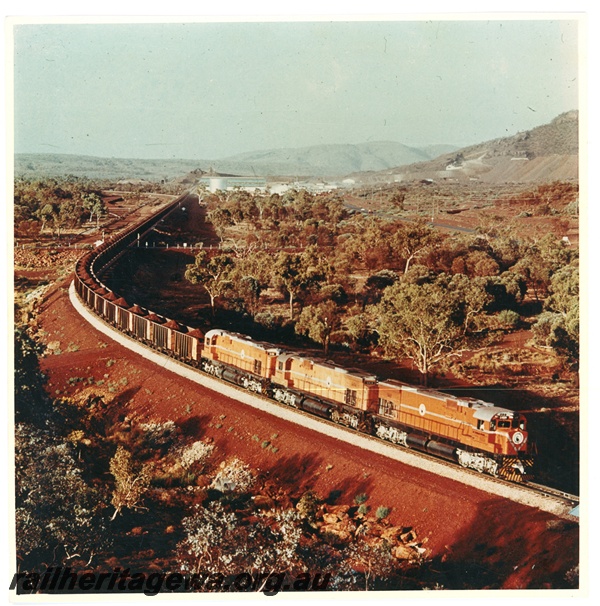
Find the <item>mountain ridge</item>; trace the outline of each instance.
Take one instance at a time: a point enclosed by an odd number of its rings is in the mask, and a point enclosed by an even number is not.
[[[296,148],[285,148],[261,150],[237,154],[220,159],[176,160],[109,158],[63,154],[15,154],[15,174],[21,176],[34,173],[49,176],[68,174],[87,176],[94,178],[148,178],[152,176],[171,179],[201,167],[205,171],[211,169],[219,173],[238,174],[244,176],[282,176],[336,178],[358,171],[381,171],[397,165],[429,160],[433,158],[428,149],[451,151],[459,149],[455,146],[442,144],[421,149],[390,141],[355,144],[326,144]]]
[[[559,115],[549,123],[512,135],[461,148],[445,144],[414,147],[391,141],[378,141],[355,144],[326,144],[296,148],[268,149],[242,153],[215,160],[172,159],[166,160],[150,159],[104,158],[63,154],[15,154],[15,176],[51,176],[70,175],[113,180],[124,179],[171,180],[190,173],[214,171],[219,173],[249,176],[331,179],[351,177],[357,180],[398,181],[421,179],[481,180],[492,183],[578,179],[578,110],[573,110]]]

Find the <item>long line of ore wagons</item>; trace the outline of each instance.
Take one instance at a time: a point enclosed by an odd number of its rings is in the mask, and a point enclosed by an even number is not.
[[[413,386],[394,380],[380,380],[375,375],[351,368],[347,368],[239,334],[213,328],[204,333],[200,330],[160,316],[135,304],[131,305],[102,282],[101,277],[114,262],[152,230],[153,225],[181,206],[187,196],[182,196],[150,218],[85,254],[77,263],[75,279],[76,292],[86,305],[118,330],[197,369],[287,405],[402,446],[426,452],[456,462],[462,466],[514,481],[525,480],[532,467],[534,447],[529,442],[525,416],[474,398],[461,398],[433,390]]]

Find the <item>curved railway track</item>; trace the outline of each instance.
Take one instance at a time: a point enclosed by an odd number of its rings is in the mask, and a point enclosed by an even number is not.
[[[564,517],[570,518],[570,512],[579,502],[579,498],[552,488],[530,483],[517,484],[460,467],[453,463],[423,452],[399,446],[290,407],[222,380],[162,353],[125,334],[113,325],[119,324],[121,315],[113,304],[112,324],[103,318],[96,303],[102,295],[94,295],[93,301],[87,298],[86,292],[90,292],[89,277],[101,289],[106,288],[99,277],[124,254],[127,248],[152,230],[154,226],[181,205],[191,192],[187,192],[163,208],[156,214],[113,238],[94,251],[85,255],[78,263],[76,275],[69,292],[70,299],[76,310],[90,323],[110,338],[167,369],[220,393],[279,417],[398,461],[448,477],[496,495]]]

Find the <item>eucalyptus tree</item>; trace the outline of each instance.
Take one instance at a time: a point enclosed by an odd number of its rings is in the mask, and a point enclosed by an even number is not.
[[[434,366],[460,349],[465,342],[465,333],[461,317],[461,297],[459,293],[449,289],[445,279],[419,283],[400,281],[386,289],[381,301],[373,310],[377,319],[376,330],[379,336],[379,341],[387,355],[400,359],[407,358],[412,360],[421,374],[423,383],[427,385],[430,373]]]
[[[224,294],[230,286],[231,282],[231,275],[234,268],[234,263],[231,257],[226,254],[211,256],[208,252],[203,250],[196,255],[194,264],[188,264],[185,273],[185,278],[193,284],[197,284],[201,285],[210,297],[211,310],[213,315],[215,314],[215,300]]]

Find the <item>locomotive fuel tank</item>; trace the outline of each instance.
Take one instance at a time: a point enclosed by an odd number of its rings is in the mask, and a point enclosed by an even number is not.
[[[306,398],[302,399],[301,405],[301,409],[312,413],[324,418],[330,418],[331,409],[331,405],[321,402],[312,398]]]

